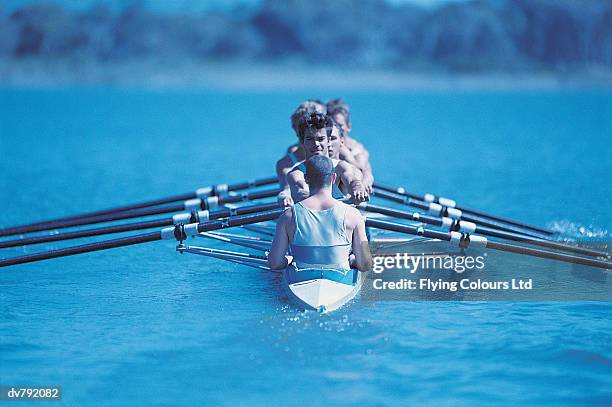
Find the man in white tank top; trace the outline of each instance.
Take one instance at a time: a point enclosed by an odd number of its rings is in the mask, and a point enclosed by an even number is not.
[[[332,185],[336,177],[331,159],[320,155],[316,155],[306,160],[306,174],[305,178],[310,190],[310,196],[284,212],[278,220],[274,239],[268,257],[268,263],[271,269],[285,269],[293,259],[297,264],[323,264],[328,267],[341,268],[348,266],[364,271],[371,269],[372,261],[367,242],[364,220],[358,210],[333,198],[332,193]],[[285,255],[291,246],[294,258],[292,259]]]

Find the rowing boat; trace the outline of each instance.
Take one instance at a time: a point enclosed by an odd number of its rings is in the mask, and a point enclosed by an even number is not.
[[[57,219],[0,229],[0,237],[19,235],[46,231],[51,233],[44,235],[26,236],[0,241],[0,249],[19,247],[150,229],[156,230],[118,238],[36,252],[8,258],[0,258],[0,267],[4,267],[91,252],[163,240],[178,241],[177,252],[202,255],[268,271],[267,256],[274,231],[273,223],[283,211],[276,202],[260,202],[265,199],[275,197],[278,192],[275,176],[252,181],[198,188],[194,192]],[[404,241],[434,241],[445,242],[461,251],[476,247],[611,270],[612,264],[609,253],[584,247],[563,241],[548,230],[457,206],[454,200],[427,195],[408,194],[403,188],[393,188],[375,185],[373,198],[394,203],[395,207],[383,206],[371,202],[360,205],[368,229],[402,234]],[[299,308],[324,312],[331,312],[350,302],[360,291],[365,279],[364,274],[355,270],[300,269],[290,266],[283,273],[282,284],[288,298]],[[236,252],[223,249],[185,244],[186,239],[195,238],[213,239],[225,245],[235,245],[248,248],[251,252]],[[141,221],[59,232],[63,229],[143,217],[149,218]],[[149,217],[170,213],[174,214],[157,220]],[[244,233],[228,233],[222,229],[240,229]],[[407,207],[417,208],[415,212],[406,211]],[[385,236],[370,241],[384,241]],[[261,189],[272,184],[273,189]]]

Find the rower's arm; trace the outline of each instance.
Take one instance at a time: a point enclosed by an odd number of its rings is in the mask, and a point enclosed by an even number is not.
[[[348,147],[344,146],[342,146],[339,152],[339,156],[340,160],[345,161],[349,163],[354,166],[358,167],[359,165],[354,155]]]
[[[290,190],[292,198],[294,202],[299,202],[306,198],[310,197],[310,193],[308,185],[305,180],[304,175],[301,170],[293,170],[287,174],[287,180]]]
[[[372,259],[368,244],[365,226],[365,221],[357,209],[352,208],[350,218],[351,216],[351,222],[354,222],[352,241],[352,249],[354,257],[353,263],[351,266],[360,270],[361,271],[369,271],[372,267]]]
[[[351,151],[355,157],[358,163],[360,168],[364,165],[369,162],[369,153],[362,143],[359,142],[355,139],[351,137],[345,136],[345,143]]]
[[[369,162],[366,162],[366,164],[365,168],[360,168],[361,170],[363,175],[362,182],[365,188],[368,193],[372,193],[372,188],[374,183],[374,179],[371,166],[370,166]]]
[[[289,265],[289,260],[286,255],[289,245],[288,225],[291,220],[292,212],[291,208],[287,208],[279,218],[277,222],[275,235],[272,244],[270,251],[268,254],[268,265],[273,270],[280,270],[285,268]]]
[[[360,171],[348,163],[341,161],[336,167],[336,172],[343,184],[348,186],[351,194],[354,199],[355,203],[366,202],[369,198],[368,194],[366,191],[361,180],[361,175]]]
[[[362,175],[361,179],[364,187],[368,193],[371,193],[374,180],[371,167],[367,159],[363,160],[363,155],[356,156],[352,153],[348,147],[344,146],[340,149],[340,159],[347,162],[355,167],[361,171]]]
[[[287,164],[285,157],[284,157],[276,162],[276,172],[279,184],[281,190],[285,189],[288,185],[287,184],[286,176],[288,171],[291,168]]]

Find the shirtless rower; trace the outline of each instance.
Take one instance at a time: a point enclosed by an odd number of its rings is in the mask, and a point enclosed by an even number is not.
[[[299,141],[298,128],[299,119],[304,115],[308,115],[312,113],[325,113],[325,105],[319,100],[310,99],[301,103],[296,109],[291,116],[291,125],[298,139],[298,143],[292,145],[287,149],[287,153],[276,163],[276,171],[281,191],[278,198],[280,204],[284,206],[292,205],[293,203],[287,183],[286,178],[287,173],[291,170],[296,163],[303,161],[306,157],[301,144]]]
[[[340,151],[339,158],[352,164],[358,168],[363,174],[363,183],[368,193],[371,193],[374,179],[369,161],[369,154],[363,145],[353,138],[348,135],[352,128],[350,117],[350,111],[349,107],[343,100],[338,98],[328,102],[326,106],[327,114],[331,116],[342,128],[344,132],[343,142],[343,146]]]
[[[315,155],[329,156],[329,137],[338,136],[341,130],[338,124],[334,122],[330,116],[318,113],[302,116],[298,124],[298,134],[300,138],[300,142],[307,159]],[[362,174],[352,165],[342,160],[332,160],[336,177],[332,189],[332,194],[337,198],[343,197],[345,193],[349,193],[356,204],[369,200],[369,196],[361,181]],[[310,196],[309,188],[304,176],[305,172],[305,162],[299,162],[286,174],[287,184],[293,202],[298,202]]]
[[[305,161],[306,171],[306,181],[312,194],[309,197],[289,208],[281,215],[277,223],[275,236],[268,257],[268,263],[271,269],[284,269],[293,261],[298,268],[302,263],[310,266],[318,264],[335,267],[342,270],[348,267],[366,271],[371,268],[372,260],[368,246],[364,220],[358,210],[333,198],[332,189],[336,176],[331,159],[320,155],[314,155]],[[293,259],[285,255],[291,246]]]

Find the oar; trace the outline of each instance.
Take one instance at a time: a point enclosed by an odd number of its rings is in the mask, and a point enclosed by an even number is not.
[[[0,260],[0,267],[4,267],[8,266],[85,253],[155,241],[175,239],[179,241],[183,241],[190,236],[195,236],[203,232],[221,229],[272,220],[278,218],[285,208],[278,208],[276,209],[254,214],[235,216],[220,220],[212,220],[200,223],[196,223],[164,228],[159,231],[152,232],[121,238],[103,241],[82,245],[69,247]]]
[[[612,269],[612,262],[583,257],[567,254],[548,251],[505,243],[493,241],[489,241],[486,237],[475,235],[467,235],[457,232],[444,232],[427,229],[420,227],[407,225],[376,219],[366,219],[366,226],[376,228],[402,233],[427,237],[441,240],[451,242],[462,248],[475,247],[488,248],[506,252],[510,252],[571,263],[606,269]]]
[[[549,236],[555,234],[555,232],[539,227],[529,225],[502,217],[492,215],[463,207],[459,207],[454,200],[442,197],[438,197],[432,194],[419,195],[407,192],[403,187],[394,188],[376,183],[373,187],[380,190],[397,194],[414,199],[426,202],[431,202],[439,204],[445,207],[455,208],[463,212],[478,216],[482,218],[486,218],[494,221],[504,223],[525,229],[534,231]]]
[[[175,212],[197,210],[206,210],[227,204],[254,200],[276,196],[280,192],[278,188],[268,190],[248,192],[240,194],[221,196],[211,196],[203,199],[199,198],[190,199],[181,203],[159,207],[144,208],[93,217],[53,222],[36,226],[18,227],[7,228],[0,231],[0,236],[7,236],[41,231],[62,229],[72,227],[135,218]]]
[[[409,212],[377,205],[367,203],[363,203],[359,206],[368,212],[380,213],[388,216],[420,222],[446,229],[446,230],[471,234],[475,233],[498,238],[526,243],[543,247],[595,257],[609,258],[608,253],[569,245],[557,242],[546,240],[511,232],[502,231],[478,225],[474,223],[463,220],[456,220],[446,217],[437,217],[421,214],[417,212]]]
[[[176,224],[199,223],[207,220],[225,218],[232,216],[261,212],[278,208],[278,202],[268,203],[232,208],[225,207],[209,210],[194,211],[190,213],[181,213],[168,218],[167,217],[160,219],[116,225],[59,233],[51,235],[38,236],[4,241],[0,241],[0,249],[14,247],[88,237],[118,233],[154,228]]]
[[[414,207],[427,212],[432,215],[437,216],[443,216],[468,221],[480,225],[503,231],[512,232],[539,238],[544,239],[549,237],[542,234],[510,225],[506,225],[473,215],[466,215],[461,210],[454,208],[446,207],[434,202],[426,202],[395,193],[375,189],[372,195],[386,200]]]
[[[91,212],[50,220],[12,227],[4,229],[0,229],[0,236],[6,236],[16,234],[27,233],[36,231],[53,229],[55,224],[78,219],[89,218],[118,213],[138,209],[145,208],[198,198],[203,200],[212,196],[222,196],[227,193],[237,191],[273,184],[278,182],[277,177],[268,177],[259,179],[231,184],[221,184],[199,188],[195,191],[169,197],[107,209]],[[11,233],[10,230],[20,230],[16,233]],[[44,225],[49,227],[40,229]]]

